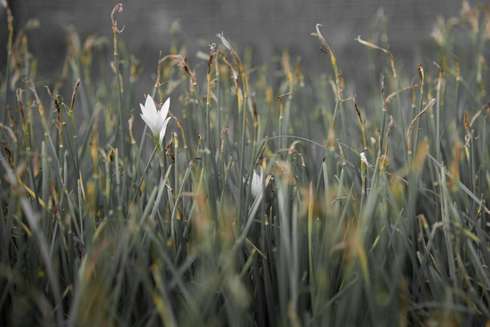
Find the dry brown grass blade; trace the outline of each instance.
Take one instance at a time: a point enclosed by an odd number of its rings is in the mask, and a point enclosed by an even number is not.
[[[414,127],[416,123],[424,113],[428,111],[435,104],[436,100],[434,98],[429,101],[429,102],[412,120],[409,125],[406,132],[407,143],[407,147],[408,151],[411,151],[412,142],[411,139],[411,135]]]
[[[393,77],[395,80],[398,76],[396,69],[394,57],[391,51],[375,44],[371,42],[364,40],[359,36],[355,39],[355,40],[361,44],[369,48],[373,49],[378,50],[384,53],[389,56],[390,67],[392,71]]]
[[[174,65],[181,69],[182,72],[190,79],[192,88],[195,88],[197,85],[197,80],[195,72],[191,69],[188,63],[187,57],[183,55],[179,54],[170,54],[160,59],[159,64],[160,65],[167,61],[169,61]]]

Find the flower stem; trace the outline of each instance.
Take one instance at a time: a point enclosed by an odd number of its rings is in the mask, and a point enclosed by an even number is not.
[[[154,157],[160,145],[156,144],[145,167],[143,172],[137,185],[137,189],[141,189],[140,188],[143,182],[144,176],[145,178],[146,173],[149,168],[150,164]]]

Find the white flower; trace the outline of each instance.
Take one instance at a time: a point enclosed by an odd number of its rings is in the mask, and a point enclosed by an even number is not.
[[[263,188],[264,176],[262,169],[260,169],[260,174],[255,171],[253,173],[251,184],[251,192],[254,198],[258,197],[263,192]]]
[[[370,167],[370,165],[367,159],[366,152],[364,151],[363,150],[360,154],[360,158],[362,163],[368,167]]]
[[[159,144],[161,145],[166,132],[167,125],[171,117],[167,117],[169,112],[170,102],[170,97],[165,101],[160,110],[157,110],[155,103],[152,97],[148,94],[144,105],[140,104],[141,112],[140,116],[144,121],[151,131],[154,137],[159,137]]]

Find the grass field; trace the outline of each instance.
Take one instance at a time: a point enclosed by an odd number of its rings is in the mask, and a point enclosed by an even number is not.
[[[359,55],[371,68],[361,102],[355,95],[354,82],[344,75],[327,36],[336,29],[312,25],[311,42],[318,42],[325,63],[321,71],[303,72],[300,60],[283,51],[270,66],[254,65],[250,52],[236,50],[241,44],[220,34],[212,45],[187,61],[184,45],[177,38],[167,53],[163,53],[153,72],[142,72],[138,61],[124,44],[124,32],[116,19],[122,6],[111,12],[113,38],[91,36],[84,39],[70,31],[68,53],[51,81],[36,77],[37,63],[28,46],[35,22],[15,32],[9,19],[8,63],[0,80],[0,326],[397,326],[449,326],[490,324],[490,154],[489,99],[490,7],[481,5],[473,8],[464,1],[460,16],[435,21],[432,46],[418,67],[404,67],[389,49],[389,30],[358,37]],[[154,97],[158,109],[170,97],[169,124],[161,145],[139,115],[148,94]],[[140,80],[151,80],[154,86],[140,94]]]

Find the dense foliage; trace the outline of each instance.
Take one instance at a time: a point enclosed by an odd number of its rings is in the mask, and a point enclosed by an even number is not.
[[[113,39],[91,36],[83,40],[71,31],[66,60],[59,65],[60,74],[48,81],[36,77],[36,59],[29,51],[28,31],[35,23],[15,32],[9,19],[8,63],[1,78],[0,153],[0,326],[50,325],[87,326],[189,326],[210,325],[255,326],[446,325],[484,324],[490,317],[490,209],[489,92],[490,8],[469,6],[465,1],[460,17],[436,22],[431,50],[418,67],[404,69],[389,48],[388,30],[358,38],[359,54],[372,68],[362,102],[355,97],[354,84],[344,75],[326,35],[336,29],[313,28],[312,41],[320,44],[325,60],[324,73],[303,71],[300,63],[284,51],[273,66],[253,66],[248,55],[242,56],[222,34],[192,62],[202,61],[192,66],[184,56],[185,48],[178,40],[156,65],[156,73],[141,73],[139,63],[124,45],[124,34],[117,23],[118,6],[112,13]],[[155,86],[147,91],[161,105],[166,98],[171,97],[169,125],[161,146],[139,116],[146,95],[139,92],[139,80],[152,77]]]

